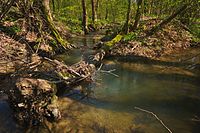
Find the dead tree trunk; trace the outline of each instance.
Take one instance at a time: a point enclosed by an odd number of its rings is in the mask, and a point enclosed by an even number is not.
[[[186,9],[188,5],[186,5],[188,4],[184,5],[173,14],[167,18],[165,19],[159,24],[148,31],[147,32],[147,36],[151,36],[152,35],[161,29],[170,22],[181,13]]]

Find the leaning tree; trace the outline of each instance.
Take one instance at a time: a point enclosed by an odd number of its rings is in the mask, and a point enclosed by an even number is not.
[[[64,50],[71,47],[71,46],[67,41],[63,39],[56,28],[55,24],[54,26],[53,18],[51,13],[50,4],[50,0],[11,0],[3,1],[5,0],[0,0],[0,5],[4,8],[1,8],[0,13],[0,21],[4,20],[3,19],[12,7],[15,7],[21,15],[25,20],[25,23],[27,31],[33,31],[37,33],[38,40],[43,40],[44,36],[50,35],[57,43],[53,43],[54,46],[59,49]]]

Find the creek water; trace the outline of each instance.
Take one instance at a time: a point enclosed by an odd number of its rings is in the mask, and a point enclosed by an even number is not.
[[[127,133],[131,132],[138,133],[167,133],[168,131],[153,115],[135,108],[138,107],[149,111],[157,115],[172,132],[177,133],[200,133],[200,66],[200,56],[192,57],[200,52],[200,48],[191,48],[184,51],[178,52],[172,55],[162,57],[159,61],[155,60],[151,60],[134,58],[122,58],[108,59],[103,61],[102,72],[98,72],[95,78],[96,78],[97,86],[89,86],[93,93],[90,98],[87,98],[80,101],[78,100],[79,96],[75,95],[69,97],[75,101],[71,102],[64,94],[59,100],[60,106],[63,116],[61,120],[52,124],[49,126],[52,132],[64,133],[69,132],[95,132],[100,133],[106,132]],[[85,37],[77,37],[71,41],[82,47],[81,50],[75,50],[68,54],[61,55],[56,58],[62,59],[68,64],[72,64],[78,62],[81,58],[81,54],[88,54],[88,47],[91,47],[99,39],[93,36]],[[17,127],[12,119],[10,110],[7,104],[1,99],[0,106],[0,122],[2,123],[0,126],[0,132],[8,132],[8,133],[20,131],[19,127]],[[115,76],[104,71],[114,70]],[[40,132],[49,132],[41,127]],[[72,103],[70,107],[69,109],[69,103]]]

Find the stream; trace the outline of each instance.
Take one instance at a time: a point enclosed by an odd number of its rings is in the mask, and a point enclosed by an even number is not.
[[[70,96],[71,99],[75,99],[75,102],[70,101],[65,94],[59,98],[59,103],[63,115],[60,121],[49,124],[49,128],[51,128],[52,132],[60,133],[75,132],[92,132],[101,133],[106,132],[127,133],[131,132],[138,133],[167,133],[168,131],[154,116],[150,114],[134,108],[137,107],[147,110],[157,115],[172,132],[177,133],[200,133],[200,60],[200,56],[189,58],[199,53],[200,49],[198,48],[191,48],[184,51],[175,53],[173,55],[161,57],[160,61],[132,58],[124,60],[123,58],[107,59],[103,61],[102,72],[98,72],[95,78],[96,78],[97,86],[92,85],[88,87],[93,91],[90,98],[86,98],[83,100],[79,101],[79,96],[77,95]],[[56,58],[64,60],[68,64],[74,64],[80,60],[82,54],[87,54],[93,50],[87,50],[94,45],[101,36],[88,35],[87,37],[77,37],[71,40],[74,43],[78,44],[81,48],[81,50],[74,50],[67,54],[57,56]],[[0,133],[10,133],[21,132],[22,130],[17,126],[12,118],[12,112],[2,96],[1,95],[0,104]],[[32,132],[49,132],[44,127],[40,127],[40,129],[35,130],[34,128]],[[114,75],[105,72],[105,71],[113,70]],[[69,103],[72,103],[70,109],[69,108]]]

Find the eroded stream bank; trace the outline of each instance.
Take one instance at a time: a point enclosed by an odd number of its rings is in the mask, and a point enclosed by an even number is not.
[[[166,132],[166,129],[152,116],[134,109],[135,105],[136,106],[152,111],[158,115],[173,132],[183,132],[187,133],[199,131],[199,122],[195,121],[196,117],[199,117],[200,105],[199,71],[200,57],[198,56],[192,57],[198,53],[200,49],[188,49],[159,59],[159,61],[139,58],[119,58],[104,60],[103,63],[102,70],[110,70],[117,69],[113,73],[117,74],[119,77],[114,76],[103,72],[98,72],[96,78],[99,85],[95,86],[84,86],[89,88],[94,92],[91,97],[80,101],[81,95],[76,93],[72,96],[65,92],[58,100],[58,106],[61,111],[62,119],[56,122],[50,123],[46,122],[46,126],[39,126],[28,129],[31,132],[56,132],[60,133],[65,132],[132,132]],[[22,132],[22,129],[12,120],[12,112],[7,104],[4,100],[7,98],[3,96],[0,104],[1,118],[1,124],[0,132]],[[82,58],[82,54],[88,55],[87,54],[94,51],[88,51],[88,47],[92,46],[95,41],[91,37],[86,45],[83,45],[85,39],[84,37],[82,42],[80,40],[81,50],[76,50],[71,53],[58,56],[56,58],[66,61],[67,64],[73,64],[77,62]],[[75,90],[80,90],[81,86],[77,86]]]

